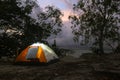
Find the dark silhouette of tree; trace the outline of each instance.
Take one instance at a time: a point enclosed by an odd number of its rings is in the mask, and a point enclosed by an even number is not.
[[[20,37],[22,37],[22,35],[20,35],[22,32],[24,27],[22,26],[24,21],[23,22],[24,18],[25,17],[29,17],[27,16],[31,11],[30,7],[32,6],[32,4],[25,6],[28,7],[29,5],[29,8],[28,9],[20,7],[19,8],[20,2],[17,2],[17,0],[0,0],[0,29],[5,31],[1,34],[3,36],[0,36],[0,43],[1,47],[0,45],[1,50],[0,50],[2,55],[15,54],[17,49],[20,45],[19,43],[21,43]],[[29,0],[25,0],[27,1]],[[19,32],[16,32],[17,31]]]
[[[14,54],[16,54],[16,52],[19,52],[29,45],[35,42],[47,42],[46,39],[52,34],[58,35],[56,34],[60,31],[61,31],[62,22],[60,16],[61,18],[62,12],[61,14],[60,10],[59,10],[52,6],[53,7],[49,6],[45,8],[47,9],[44,11],[38,12],[40,13],[36,15],[37,18],[33,18],[29,15],[32,13],[33,8],[38,7],[39,7],[36,2],[35,0],[27,0],[22,2],[18,0],[0,0],[0,30],[3,30],[3,33],[1,33],[0,40],[0,46],[1,50],[0,51],[0,55],[6,55],[7,52],[9,55]]]
[[[84,37],[82,38],[84,43],[88,43],[92,41],[92,48],[98,53],[104,53],[104,45],[106,41],[113,41],[113,42],[118,39],[119,29],[120,29],[119,26],[120,28],[119,21],[119,17],[117,16],[120,16],[120,1],[114,0],[79,0],[77,4],[76,5],[75,4],[73,9],[77,12],[75,16],[71,16],[69,17],[71,21],[72,25],[73,24],[72,28],[74,36],[75,34],[74,40],[78,41],[79,40],[79,36],[80,36]]]

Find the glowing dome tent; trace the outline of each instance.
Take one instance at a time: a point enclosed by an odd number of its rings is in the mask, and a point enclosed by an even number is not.
[[[58,60],[59,58],[58,57],[52,49],[46,45],[42,43],[35,43],[31,45],[24,49],[17,57],[15,61],[16,62],[34,62],[47,63],[54,60]]]

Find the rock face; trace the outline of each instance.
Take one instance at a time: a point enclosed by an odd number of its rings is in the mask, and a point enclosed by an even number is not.
[[[106,54],[102,55],[90,54],[84,54],[79,58],[68,57],[61,58],[59,62],[53,64],[45,65],[14,65],[9,63],[0,64],[0,80],[8,80],[6,79],[13,80],[120,80],[120,54]]]

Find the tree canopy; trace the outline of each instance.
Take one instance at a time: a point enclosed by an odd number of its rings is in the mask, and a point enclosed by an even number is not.
[[[92,47],[94,47],[93,50],[94,48],[97,52],[98,53],[104,53],[104,46],[106,42],[107,40],[107,42],[111,41],[115,42],[120,40],[118,35],[120,35],[119,33],[120,27],[120,1],[114,0],[79,0],[77,4],[75,4],[73,9],[76,13],[77,11],[77,15],[72,15],[69,17],[71,21],[72,25],[73,24],[72,28],[74,36],[75,34],[74,40],[78,41],[80,36],[82,36],[83,41],[84,43],[88,43],[92,41]],[[81,13],[82,11],[82,15]]]
[[[41,9],[38,5],[36,1],[37,0],[26,0],[22,2],[18,0],[0,0],[0,34],[0,46],[1,50],[0,54],[2,55],[11,54],[16,54],[16,51],[20,51],[30,44],[36,42],[45,42],[48,37],[52,34],[58,35],[56,34],[61,31],[62,22],[61,18],[62,14],[59,9],[55,8],[56,7],[50,6],[46,7],[46,10],[40,10]],[[36,14],[37,19],[31,16],[33,10],[37,8],[39,8],[40,11]]]

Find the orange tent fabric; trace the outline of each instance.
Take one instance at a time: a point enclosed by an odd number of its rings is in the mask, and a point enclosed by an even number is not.
[[[48,47],[47,45],[43,44],[37,43],[37,45],[33,44],[35,45],[31,45],[29,46],[20,53],[17,57],[15,61],[16,62],[37,62],[46,63],[52,60],[57,59],[58,59],[58,57],[53,50]]]
[[[22,51],[16,59],[15,62],[29,62],[31,60],[26,60],[26,58],[25,58],[28,50],[30,46],[27,47],[27,48]]]

